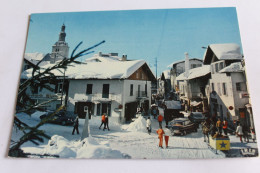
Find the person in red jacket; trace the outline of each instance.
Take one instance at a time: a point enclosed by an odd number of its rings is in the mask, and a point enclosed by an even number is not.
[[[163,143],[163,138],[164,132],[161,126],[157,131],[158,136],[159,140],[159,147],[162,148],[164,147],[162,147]]]
[[[103,124],[104,124],[104,129],[105,127],[105,117],[106,119],[105,114],[103,114],[101,118],[101,124],[99,128],[100,130]]]
[[[158,117],[159,127],[162,128],[163,115],[162,117],[161,113]]]

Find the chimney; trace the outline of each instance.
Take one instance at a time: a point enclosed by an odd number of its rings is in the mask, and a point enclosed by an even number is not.
[[[185,54],[185,72],[184,76],[187,77],[189,76],[189,67],[190,69],[189,65],[190,67],[189,62],[189,56],[187,52],[183,53]]]
[[[127,61],[127,55],[122,55],[122,60],[120,61]]]
[[[99,52],[98,55],[100,57],[102,57],[102,52]]]

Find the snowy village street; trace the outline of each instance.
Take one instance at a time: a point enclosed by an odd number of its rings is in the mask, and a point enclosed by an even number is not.
[[[80,142],[81,134],[77,135],[78,134],[73,135],[71,134],[73,127],[71,126],[64,126],[52,124],[44,124],[41,129],[45,130],[49,136],[54,136],[53,141],[48,143],[47,138],[42,145],[37,146],[29,142],[24,144],[22,148],[26,153],[45,155],[43,154],[54,155],[64,158],[121,158],[144,159],[172,159],[179,158],[183,159],[187,158],[192,159],[219,158],[224,158],[225,154],[221,152],[215,153],[213,150],[209,149],[207,144],[203,140],[203,136],[200,128],[197,133],[192,133],[185,136],[171,136],[169,140],[169,147],[162,149],[158,147],[158,135],[155,133],[159,126],[157,120],[152,119],[152,133],[150,136],[146,131],[145,124],[145,120],[142,116],[130,124],[122,125],[115,123],[111,120],[109,125],[110,131],[99,129],[100,121],[100,117],[94,117],[89,121],[90,127],[90,132],[91,136],[86,143],[89,145],[82,147],[83,144]],[[234,136],[230,136],[231,142],[232,140],[231,148],[243,148],[245,147],[256,148],[256,143],[240,143],[238,138]],[[41,112],[37,112],[30,117],[24,113],[17,116],[31,124],[35,124],[40,121],[39,116]],[[82,132],[84,124],[84,119],[80,119],[79,131]],[[20,134],[16,134],[16,130],[13,130],[13,137],[18,137]]]

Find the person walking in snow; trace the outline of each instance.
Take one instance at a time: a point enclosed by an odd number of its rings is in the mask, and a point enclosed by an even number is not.
[[[159,147],[162,148],[164,147],[162,146],[163,144],[163,139],[164,131],[161,126],[157,131],[158,136],[159,140]]]
[[[103,131],[104,131],[107,127],[108,131],[110,131],[108,124],[109,124],[108,117],[108,115],[106,115],[105,118],[105,123]]]
[[[167,128],[165,129],[164,130],[164,134],[165,132],[164,136],[166,148],[168,148],[169,135],[170,136],[171,135],[171,131]]]
[[[236,130],[236,134],[239,138],[240,137],[241,144],[243,142],[242,139],[243,134],[242,127],[240,124],[241,123],[239,123]]]
[[[151,133],[151,122],[150,117],[148,117],[146,122],[146,126],[148,131],[149,136]]]
[[[158,117],[159,127],[162,128],[163,115],[162,117],[161,113]]]
[[[74,124],[73,127],[74,125],[73,129],[72,134],[73,136],[76,129],[78,135],[79,133],[78,126],[79,124],[78,115],[74,121]]]
[[[222,133],[222,123],[220,118],[218,118],[218,121],[216,123],[216,127],[218,131],[218,134],[221,135]]]
[[[256,137],[255,131],[252,127],[251,130],[251,137],[254,143],[255,143]]]
[[[249,134],[249,130],[247,126],[245,125],[243,126],[242,127],[243,135],[244,141],[248,143],[249,141],[249,136],[248,132]]]
[[[99,128],[100,130],[101,128],[104,123],[104,129],[105,127],[105,114],[103,114],[101,118],[101,124]]]
[[[227,136],[227,132],[228,124],[226,117],[223,122],[223,130],[225,135]]]

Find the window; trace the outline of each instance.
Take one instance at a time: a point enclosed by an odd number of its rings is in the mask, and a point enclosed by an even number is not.
[[[102,98],[109,98],[109,84],[103,84]]]
[[[139,76],[139,73],[137,71],[136,73],[136,77],[138,80]]]
[[[141,79],[144,79],[144,73],[141,73]]]
[[[212,92],[215,91],[214,87],[214,83],[211,84],[212,88]]]
[[[236,83],[236,90],[238,91],[242,91],[241,88],[241,83]]]
[[[93,84],[87,84],[86,94],[92,94],[92,92]]]
[[[211,73],[214,74],[214,65],[211,65]]]
[[[138,85],[138,97],[142,96],[141,95],[141,90],[140,92],[141,88],[141,85]]]
[[[224,62],[220,62],[219,65],[219,70],[223,69],[224,67]]]
[[[37,86],[33,86],[32,91],[33,94],[38,94],[38,87]]]
[[[191,64],[191,69],[196,68],[196,64]]]
[[[130,96],[133,96],[133,84],[131,84],[130,87]]]
[[[218,63],[215,64],[215,68],[216,74],[219,70],[218,69]]]
[[[222,87],[223,95],[227,95],[226,87],[226,83],[222,83]]]
[[[147,97],[147,84],[145,84],[145,94]]]
[[[197,64],[197,67],[201,67],[203,65],[201,64]]]
[[[63,86],[62,83],[58,83],[57,85],[56,83],[55,89],[55,93],[62,93]]]
[[[221,87],[220,83],[217,83],[218,90],[218,94],[221,95]]]

